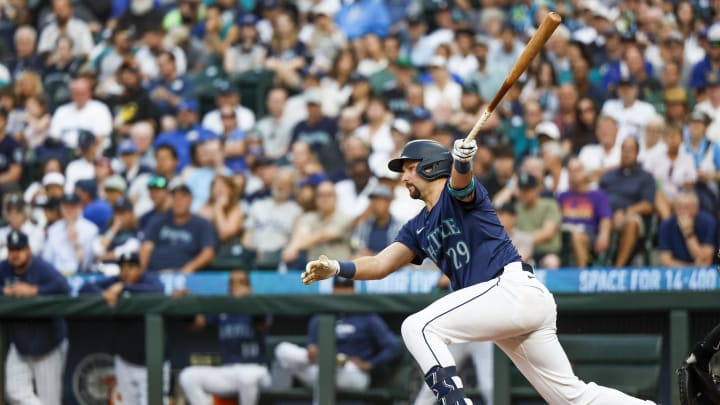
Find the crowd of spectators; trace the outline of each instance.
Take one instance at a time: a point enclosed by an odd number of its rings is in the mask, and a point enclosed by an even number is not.
[[[142,265],[152,271],[167,270],[189,273],[241,260],[245,268],[301,268],[306,258],[325,253],[341,260],[380,250],[394,239],[398,227],[421,208],[386,165],[410,139],[434,139],[447,146],[470,130],[543,17],[552,10],[562,14],[563,22],[481,131],[474,173],[482,181],[525,260],[544,267],[648,264],[655,245],[663,266],[708,265],[718,244],[717,220],[720,209],[720,2],[641,0],[510,1],[496,0],[248,0],[58,0],[46,1],[0,0],[0,183],[6,232],[22,229],[35,250],[64,274],[89,271],[117,272],[113,262],[125,252],[138,252]]]

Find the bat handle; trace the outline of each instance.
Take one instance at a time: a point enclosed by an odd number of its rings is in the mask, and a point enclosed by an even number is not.
[[[486,109],[478,120],[465,139],[463,145],[468,147],[472,143],[479,132],[489,118],[493,111],[489,109]]]

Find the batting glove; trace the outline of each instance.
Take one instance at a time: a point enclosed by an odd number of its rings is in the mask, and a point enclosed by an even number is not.
[[[329,260],[327,256],[321,255],[318,260],[314,260],[307,263],[305,271],[301,275],[302,281],[305,285],[309,285],[314,282],[330,278],[336,275],[339,271],[339,262],[336,260]]]
[[[452,154],[454,160],[465,163],[472,162],[478,148],[476,142],[473,140],[470,144],[466,146],[463,139],[457,139],[454,143]]]

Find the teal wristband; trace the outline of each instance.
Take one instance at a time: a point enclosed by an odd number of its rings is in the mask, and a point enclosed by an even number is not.
[[[464,188],[460,190],[457,190],[452,187],[450,181],[447,182],[447,188],[450,194],[456,199],[463,200],[471,195],[474,191],[475,186],[474,177],[471,177],[471,182]]]
[[[356,272],[356,266],[354,262],[350,261],[339,261],[339,269],[336,275],[337,276],[349,279],[353,278]]]

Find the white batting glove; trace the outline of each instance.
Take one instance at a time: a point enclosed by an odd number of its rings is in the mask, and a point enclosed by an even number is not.
[[[302,281],[305,285],[309,285],[314,282],[330,278],[336,275],[339,271],[339,262],[336,260],[329,260],[327,256],[321,254],[318,260],[309,261],[306,265],[306,270],[301,275]]]
[[[475,155],[478,149],[477,144],[474,140],[466,147],[464,143],[464,139],[457,139],[454,143],[452,154],[454,160],[465,163],[472,162]]]

